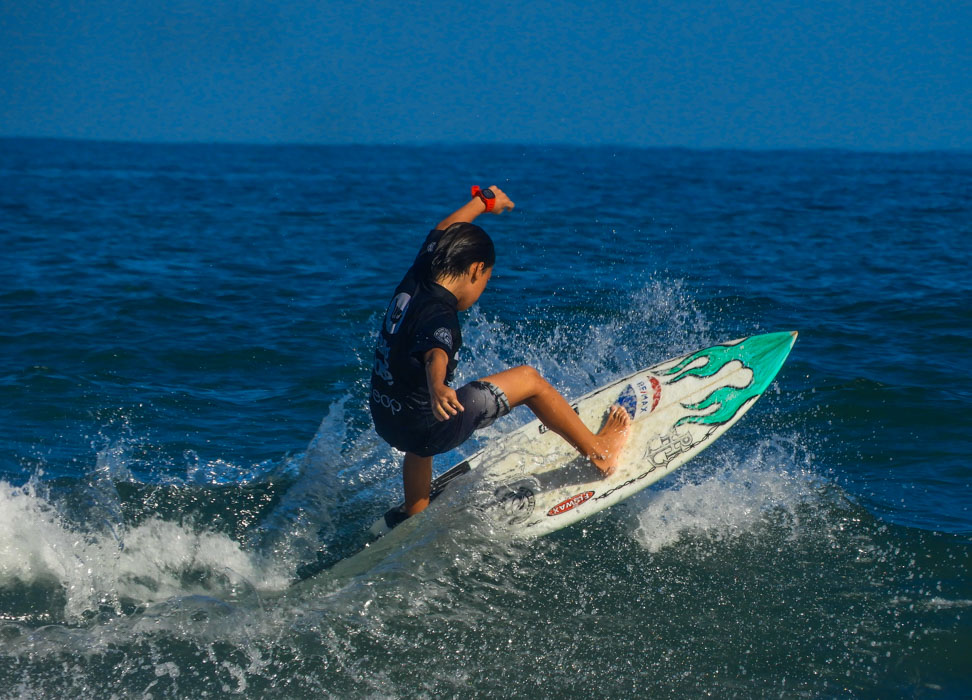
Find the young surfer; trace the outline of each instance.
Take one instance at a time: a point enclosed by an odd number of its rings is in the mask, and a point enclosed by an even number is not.
[[[457,364],[456,356],[462,342],[457,312],[469,309],[479,298],[489,281],[496,256],[491,238],[473,222],[484,211],[499,215],[514,208],[514,203],[496,186],[485,189],[472,187],[472,199],[439,223],[426,239],[413,264],[395,291],[382,325],[371,382],[370,407],[377,433],[394,447],[405,453],[403,473],[406,515],[421,512],[429,503],[433,455],[447,452],[465,441],[475,430],[486,427],[518,405],[526,404],[549,429],[560,435],[607,476],[613,472],[628,435],[629,415],[621,406],[613,406],[604,425],[596,435],[584,425],[564,397],[533,368],[523,365],[473,381],[456,390],[449,386]]]

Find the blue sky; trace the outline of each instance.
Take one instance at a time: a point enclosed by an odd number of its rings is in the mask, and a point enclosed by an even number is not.
[[[371,2],[212,0],[0,0],[0,135],[136,140],[340,143],[517,142],[749,148],[832,147],[891,150],[972,149],[972,3],[934,0],[738,2],[734,0],[501,2]]]

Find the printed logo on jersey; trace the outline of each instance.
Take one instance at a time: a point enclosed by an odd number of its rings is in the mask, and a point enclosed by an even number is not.
[[[390,348],[384,338],[380,337],[376,346],[376,358],[374,372],[386,382],[391,387],[394,383],[394,379],[390,369]]]
[[[448,346],[451,350],[452,346],[452,335],[449,329],[443,327],[438,329],[434,332],[434,336],[441,344]]]
[[[554,516],[562,514],[584,503],[594,495],[595,491],[588,491],[576,495],[556,505],[547,512],[547,516]]]
[[[396,333],[400,327],[411,298],[408,293],[402,292],[395,296],[392,300],[387,310],[384,325],[386,332],[392,335]]]
[[[375,402],[385,408],[389,409],[392,413],[394,415],[403,409],[399,401],[374,389],[372,392],[372,397]]]

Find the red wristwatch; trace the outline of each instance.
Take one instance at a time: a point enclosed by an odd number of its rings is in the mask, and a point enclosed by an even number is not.
[[[490,212],[494,208],[495,202],[495,194],[488,188],[484,189],[477,185],[471,187],[471,195],[474,197],[479,197],[484,203],[486,212]]]

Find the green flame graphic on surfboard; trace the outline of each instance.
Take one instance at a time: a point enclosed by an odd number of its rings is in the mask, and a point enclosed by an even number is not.
[[[759,397],[776,375],[789,353],[796,338],[796,333],[781,332],[750,336],[739,343],[713,346],[688,355],[675,366],[665,372],[665,376],[674,376],[668,383],[675,383],[689,376],[704,378],[712,377],[731,362],[736,362],[752,371],[752,379],[746,387],[721,386],[696,404],[682,404],[687,410],[704,411],[718,405],[715,411],[698,415],[685,416],[677,422],[676,426],[691,422],[709,425],[717,425],[729,421],[745,406]],[[705,359],[705,364],[695,365],[699,359]]]

